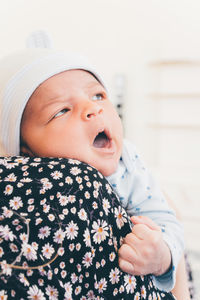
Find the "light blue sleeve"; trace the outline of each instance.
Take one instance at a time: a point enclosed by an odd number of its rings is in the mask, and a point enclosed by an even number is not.
[[[142,215],[150,218],[162,228],[163,238],[167,244],[171,252],[172,260],[172,266],[168,272],[160,276],[154,276],[153,279],[156,286],[159,290],[170,291],[174,287],[177,267],[184,249],[184,238],[183,227],[177,219],[174,211],[169,207],[167,202],[159,187],[145,166],[136,152],[134,146],[129,146],[129,158],[125,155],[126,164],[133,164],[128,166],[130,174],[126,185],[130,186],[128,201],[125,207],[129,215]],[[131,149],[131,156],[130,154]]]

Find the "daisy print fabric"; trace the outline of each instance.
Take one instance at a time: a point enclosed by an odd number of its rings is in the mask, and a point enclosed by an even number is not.
[[[0,158],[0,299],[35,299],[39,300],[104,299],[175,299],[172,295],[157,290],[153,284],[151,276],[134,276],[121,272],[118,266],[118,258],[117,253],[124,238],[131,230],[130,223],[125,211],[120,205],[117,197],[106,179],[95,169],[88,165],[72,159],[54,158],[32,158],[19,156],[15,157]]]

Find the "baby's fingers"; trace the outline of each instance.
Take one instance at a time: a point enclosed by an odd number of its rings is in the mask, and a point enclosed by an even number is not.
[[[136,259],[136,254],[134,250],[129,246],[131,245],[123,244],[120,248],[118,253],[119,257],[119,266],[121,270],[130,274],[134,275],[134,271],[135,271],[132,263],[130,262],[134,262]]]
[[[142,224],[147,226],[151,229],[154,230],[161,231],[160,227],[152,220],[149,218],[145,216],[133,216],[132,215],[131,220],[134,225],[138,224]]]

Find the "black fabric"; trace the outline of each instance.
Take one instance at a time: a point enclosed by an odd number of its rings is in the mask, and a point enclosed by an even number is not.
[[[134,276],[121,272],[118,266],[118,259],[117,252],[121,244],[122,240],[131,229],[128,217],[125,211],[120,205],[118,199],[108,182],[98,171],[87,165],[71,159],[47,158],[8,157],[0,159],[0,286],[0,297],[5,295],[5,299],[48,299],[52,300],[61,299],[146,299],[176,299],[169,293],[165,293],[156,289],[150,276]]]

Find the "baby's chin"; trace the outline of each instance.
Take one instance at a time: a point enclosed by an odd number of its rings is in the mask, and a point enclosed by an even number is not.
[[[107,177],[115,173],[116,172],[118,163],[114,164],[116,165],[111,166],[110,167],[109,162],[107,166],[106,167],[106,162],[104,167],[103,165],[103,167],[98,169],[99,172],[106,177]]]

